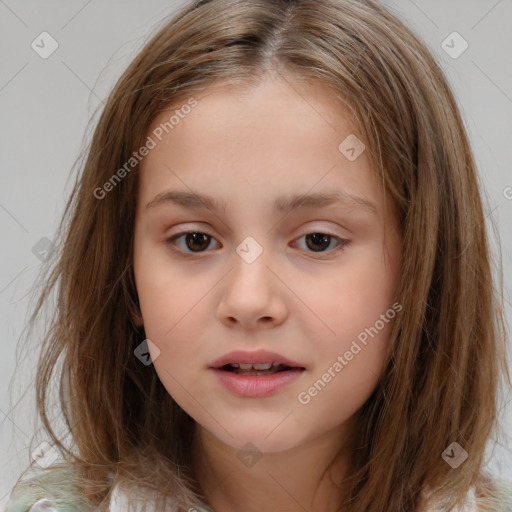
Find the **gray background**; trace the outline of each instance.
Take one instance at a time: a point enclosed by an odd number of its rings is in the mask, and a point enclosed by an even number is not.
[[[14,371],[16,343],[25,324],[30,288],[41,266],[38,253],[45,249],[45,237],[51,240],[70,190],[69,172],[82,146],[88,121],[102,104],[113,84],[161,19],[175,10],[182,1],[149,0],[144,2],[128,1],[0,0],[0,106],[2,114],[0,121],[0,226],[3,242],[0,264],[0,319],[2,356],[0,360],[0,509],[17,477],[30,461],[29,439],[38,427],[33,411],[33,394],[29,393],[16,405],[22,386],[15,387],[12,400],[7,387]],[[504,275],[506,317],[511,319],[512,245],[510,222],[512,211],[511,135],[512,131],[512,0],[439,0],[424,2],[417,0],[387,0],[388,4],[422,37],[437,56],[448,76],[462,110],[485,187],[487,219],[498,227],[492,244],[497,253],[500,238]],[[512,441],[508,434],[497,439],[490,468],[498,476],[512,480]],[[44,30],[58,42],[58,49],[49,57],[43,60],[30,45]],[[468,49],[457,58],[450,56],[441,45],[455,30],[469,43]],[[505,432],[512,432],[512,397],[503,397],[503,423]],[[33,375],[28,366],[25,374],[16,378],[26,387]],[[461,49],[461,40],[448,40],[453,52]]]

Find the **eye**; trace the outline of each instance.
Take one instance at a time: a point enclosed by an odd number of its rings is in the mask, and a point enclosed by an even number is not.
[[[176,244],[175,240],[185,237],[184,241],[186,247],[189,247],[193,250],[189,251],[182,248],[176,249],[179,251],[193,253],[197,253],[204,252],[204,249],[210,245],[210,241],[214,238],[207,234],[202,232],[192,231],[188,231],[179,233],[167,239],[166,240],[166,244],[170,245],[173,250],[176,250],[175,248]]]
[[[210,242],[215,239],[206,233],[195,231],[188,231],[176,234],[166,240],[166,244],[170,246],[172,250],[190,254],[195,254],[204,252],[210,246]],[[350,241],[337,236],[321,232],[313,232],[302,236],[298,240],[305,238],[307,249],[314,253],[333,252],[325,250],[330,246],[333,240],[337,241],[337,246],[341,251]],[[175,248],[180,245],[176,241],[184,237],[184,241],[185,247]]]
[[[332,241],[335,240],[337,241],[337,246],[342,250],[345,246],[349,244],[349,240],[344,239],[334,235],[328,233],[318,232],[313,232],[302,236],[299,239],[305,238],[307,247],[312,250],[312,252],[318,253],[327,252],[324,250],[324,249],[330,246]],[[331,253],[332,251],[326,251]]]

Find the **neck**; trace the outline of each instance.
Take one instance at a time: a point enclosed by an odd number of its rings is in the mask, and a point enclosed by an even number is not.
[[[337,512],[340,493],[339,485],[334,482],[341,482],[346,475],[350,462],[348,423],[328,432],[321,437],[282,452],[260,453],[241,455],[240,451],[224,443],[197,424],[193,447],[193,463],[195,474],[204,494],[216,512],[261,512],[261,510],[278,510],[282,512],[295,512],[300,509],[327,512]]]

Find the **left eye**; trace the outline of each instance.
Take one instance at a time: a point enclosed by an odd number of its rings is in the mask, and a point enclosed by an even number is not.
[[[174,251],[178,240],[185,236],[185,249],[181,248],[177,249],[177,251],[192,253],[201,253],[208,247],[214,238],[206,233],[193,231],[189,231],[176,234],[166,240],[166,242]],[[313,232],[302,236],[298,239],[306,238],[306,246],[314,252],[326,252],[325,249],[330,246],[333,240],[337,240],[337,246],[343,249],[349,242],[349,240],[343,239],[335,235],[319,232]],[[192,251],[186,251],[188,247]]]
[[[298,239],[305,238],[306,240],[306,244],[308,248],[316,247],[320,247],[320,250],[313,249],[312,253],[313,252],[326,252],[322,250],[331,245],[331,241],[336,240],[338,248],[343,249],[349,242],[348,240],[340,238],[340,237],[326,233],[318,232],[313,232],[302,236]]]

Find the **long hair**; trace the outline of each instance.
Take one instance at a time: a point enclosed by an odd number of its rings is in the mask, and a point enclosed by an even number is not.
[[[506,337],[502,307],[501,281],[495,280],[476,166],[458,106],[440,66],[424,44],[391,11],[373,0],[203,0],[189,2],[161,27],[130,64],[109,95],[90,142],[58,230],[58,250],[50,262],[31,322],[56,293],[55,309],[43,338],[36,378],[38,413],[52,441],[70,465],[79,470],[83,490],[96,504],[106,500],[115,482],[134,482],[172,499],[181,512],[208,503],[191,468],[191,443],[196,423],[169,395],[151,365],[143,365],[133,354],[146,335],[134,320],[139,310],[133,270],[133,238],[138,179],[138,163],[126,164],[144,143],[152,120],[164,110],[185,104],[214,84],[253,88],[271,71],[287,79],[322,84],[335,100],[347,107],[366,146],[372,166],[396,210],[403,235],[403,262],[396,300],[403,306],[394,324],[388,357],[376,388],[359,413],[349,475],[340,484],[340,508],[349,511],[408,512],[420,510],[425,488],[452,506],[462,501],[473,484],[479,493],[492,492],[491,476],[484,471],[486,445],[497,429],[501,377],[511,384],[506,362]],[[56,381],[60,407],[72,445],[53,429],[49,413],[52,381]],[[469,456],[456,470],[441,455],[455,441]],[[108,194],[98,193],[124,165],[125,172]]]

